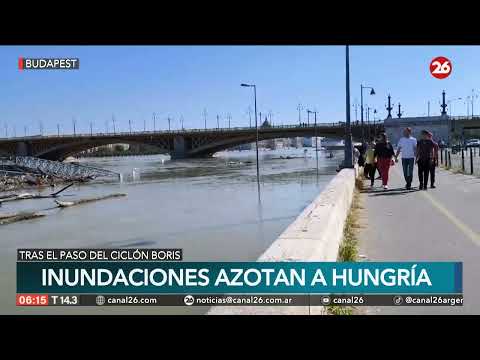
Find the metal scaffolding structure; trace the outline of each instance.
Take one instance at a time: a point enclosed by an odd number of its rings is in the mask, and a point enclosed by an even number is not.
[[[112,171],[78,164],[47,160],[34,157],[22,156],[18,156],[11,158],[13,164],[30,170],[35,173],[41,173],[42,175],[46,175],[63,178],[74,179],[92,179],[100,177],[120,177],[120,174]]]

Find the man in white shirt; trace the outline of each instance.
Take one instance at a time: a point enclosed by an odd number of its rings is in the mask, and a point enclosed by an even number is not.
[[[411,136],[412,129],[408,127],[404,130],[404,135],[399,141],[397,146],[397,150],[395,158],[398,163],[398,157],[401,152],[402,158],[402,164],[404,176],[406,183],[406,189],[411,189],[411,185],[413,177],[413,170],[415,159],[416,154],[417,140]]]

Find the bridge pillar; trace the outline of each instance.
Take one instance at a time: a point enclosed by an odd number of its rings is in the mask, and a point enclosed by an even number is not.
[[[27,143],[22,141],[17,143],[15,153],[16,156],[30,156],[32,155],[31,150],[31,146],[28,145],[31,145]]]
[[[187,153],[185,143],[185,138],[182,136],[176,136],[174,137],[173,146],[173,151],[171,154],[171,158],[174,159],[181,159],[187,157]]]

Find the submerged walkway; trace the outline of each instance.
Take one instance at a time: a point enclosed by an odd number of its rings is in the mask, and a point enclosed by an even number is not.
[[[436,184],[437,188],[426,191],[418,191],[418,177],[414,176],[413,189],[409,191],[404,188],[405,184],[400,161],[390,171],[389,190],[385,191],[381,188],[381,180],[376,180],[373,190],[365,189],[362,193],[363,216],[360,221],[362,225],[359,236],[359,253],[362,257],[359,261],[463,261],[463,285],[464,307],[423,307],[417,306],[405,307],[359,307],[360,314],[480,314],[480,178],[455,173],[437,168]],[[365,187],[369,185],[369,180],[364,182]],[[418,169],[415,165],[414,174]]]

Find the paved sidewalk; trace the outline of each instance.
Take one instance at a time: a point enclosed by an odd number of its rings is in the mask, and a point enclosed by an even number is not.
[[[413,190],[405,190],[401,164],[397,163],[390,171],[389,190],[385,191],[381,188],[381,180],[376,180],[373,190],[365,190],[362,195],[362,204],[365,209],[361,221],[363,226],[359,235],[360,245],[359,254],[366,256],[365,261],[463,261],[464,307],[372,307],[358,308],[362,314],[480,314],[480,178],[453,173],[445,170],[437,169],[436,184],[437,188],[426,191],[418,191],[418,177],[414,175]],[[368,186],[370,181],[365,181],[363,185]],[[414,171],[415,175],[417,171],[416,165]]]

